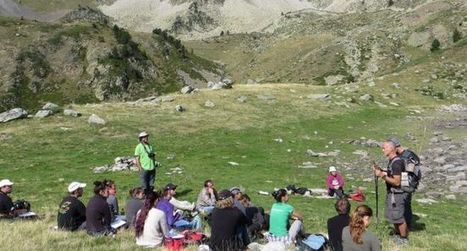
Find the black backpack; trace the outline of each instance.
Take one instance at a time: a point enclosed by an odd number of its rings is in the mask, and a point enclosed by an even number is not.
[[[422,177],[421,166],[419,157],[412,151],[407,149],[399,156],[404,162],[405,169],[401,175],[401,189],[405,192],[412,193],[416,191]]]

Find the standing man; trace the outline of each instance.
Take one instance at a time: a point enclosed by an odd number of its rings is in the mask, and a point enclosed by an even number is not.
[[[138,138],[140,143],[136,147],[135,152],[136,160],[136,164],[141,174],[142,187],[143,187],[145,193],[148,193],[149,191],[153,191],[154,187],[155,177],[156,173],[155,169],[157,165],[156,165],[154,148],[149,144],[149,134],[143,131],[139,134]]]
[[[408,230],[406,221],[404,216],[407,194],[401,188],[401,175],[405,168],[404,161],[398,157],[396,150],[396,145],[390,140],[385,140],[382,145],[382,151],[389,161],[387,170],[383,171],[379,166],[375,165],[373,166],[374,174],[382,179],[386,184],[387,190],[385,208],[385,216],[390,223],[394,224],[395,240],[398,245],[404,245],[408,244]]]
[[[62,200],[59,207],[57,219],[58,226],[60,229],[72,231],[85,229],[86,213],[86,207],[78,198],[82,196],[84,191],[83,189],[87,184],[78,182],[73,182],[69,184],[68,189],[69,195]]]
[[[414,152],[409,149],[406,149],[402,147],[400,142],[399,139],[395,138],[391,138],[391,141],[395,144],[396,148],[396,152],[399,157],[404,160],[407,166],[406,168],[407,170],[410,165],[413,165],[412,171],[414,174],[417,181],[421,178],[421,172],[417,172],[415,166],[419,166],[420,164],[420,158]],[[407,198],[404,216],[409,229],[411,229],[412,225],[412,221],[413,215],[411,204],[412,197],[412,193],[407,193]]]
[[[4,179],[0,181],[0,218],[9,217],[14,217],[15,215],[14,210],[15,212],[14,207],[11,197],[9,197],[9,195],[12,191],[12,186],[14,183],[7,179]]]

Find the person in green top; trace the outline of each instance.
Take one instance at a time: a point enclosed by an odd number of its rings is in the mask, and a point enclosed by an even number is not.
[[[140,143],[136,147],[135,152],[136,160],[136,164],[139,170],[143,189],[147,193],[153,191],[156,173],[155,168],[159,165],[155,160],[155,154],[153,146],[149,144],[149,134],[146,132],[141,132],[138,137]]]
[[[268,238],[269,241],[281,241],[287,244],[292,244],[296,239],[297,235],[304,233],[303,226],[302,222],[303,220],[302,216],[296,211],[292,205],[288,204],[289,197],[285,189],[279,189],[279,190],[272,193],[272,194],[276,201],[272,206],[270,214],[270,226],[269,231],[270,235]],[[293,222],[288,229],[289,224],[289,220],[293,220]]]

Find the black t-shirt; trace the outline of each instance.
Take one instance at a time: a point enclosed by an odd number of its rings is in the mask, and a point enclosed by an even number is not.
[[[111,221],[111,214],[110,209],[104,197],[100,195],[96,195],[91,198],[86,208],[86,228],[88,232],[95,233],[100,233],[108,231],[112,228],[110,227]]]
[[[78,229],[82,223],[86,221],[86,208],[84,204],[79,200],[75,197],[71,196],[66,196],[62,201],[59,206],[57,219],[58,227],[62,229],[69,230],[73,231]]]
[[[0,193],[0,214],[5,215],[9,215],[13,210],[13,204],[12,200],[8,195],[1,192]]]
[[[399,175],[400,176],[403,171],[404,171],[405,167],[404,161],[400,158],[398,157],[394,157],[396,158],[391,159],[388,164],[388,168],[387,173],[388,177],[392,177],[391,178],[397,175]],[[400,186],[394,186],[386,182],[387,189],[388,193],[391,192],[391,188],[400,189]]]
[[[237,229],[243,225],[247,224],[249,222],[245,215],[237,208],[230,207],[232,208],[222,208],[224,209],[215,208],[212,213],[211,218],[211,230],[210,247],[213,251],[236,250],[240,250],[243,246],[241,239],[237,238]]]
[[[327,226],[330,244],[331,246],[331,250],[336,251],[341,251],[343,250],[342,243],[342,232],[343,228],[349,225],[349,222],[350,218],[348,214],[343,214],[330,218],[327,222]]]

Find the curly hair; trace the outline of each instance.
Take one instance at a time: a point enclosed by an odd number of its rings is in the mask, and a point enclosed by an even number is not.
[[[352,237],[353,242],[359,244],[363,244],[363,240],[362,238],[364,231],[365,233],[366,227],[363,219],[365,215],[366,216],[371,217],[372,215],[372,209],[366,205],[360,205],[352,212],[351,217],[350,224],[349,222],[350,233]]]
[[[137,217],[135,221],[135,233],[136,237],[138,237],[142,235],[144,229],[145,221],[149,212],[155,205],[156,200],[159,198],[159,194],[155,192],[152,191],[146,194],[143,206],[137,215]]]
[[[234,198],[231,197],[221,200],[216,201],[216,207],[220,209],[226,208],[233,207],[234,201],[233,203],[233,199]]]

